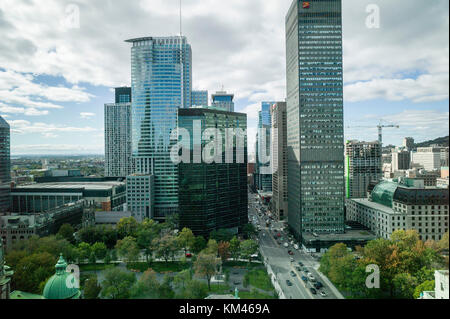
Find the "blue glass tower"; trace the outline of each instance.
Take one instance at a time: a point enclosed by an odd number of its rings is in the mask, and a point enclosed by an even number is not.
[[[263,160],[266,158],[270,158],[271,146],[271,107],[277,102],[261,102],[261,110],[258,114],[258,129],[257,142],[256,157],[257,189],[266,192],[272,192],[272,174],[271,163]],[[265,138],[265,146],[263,143],[263,133]]]
[[[177,112],[179,108],[189,108],[191,103],[192,79],[192,58],[191,47],[186,38],[173,36],[175,37],[147,37],[128,40],[126,42],[132,43],[131,56],[132,112],[132,155],[135,167],[135,174],[154,174],[154,200],[153,219],[163,219],[169,215],[178,212],[178,175],[177,166],[171,161],[170,154],[171,147],[178,141],[170,141],[171,132],[177,128]]]

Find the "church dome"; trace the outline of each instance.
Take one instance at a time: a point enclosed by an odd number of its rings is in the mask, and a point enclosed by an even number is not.
[[[62,255],[61,255],[56,265],[55,266],[56,272],[47,282],[44,289],[43,293],[44,299],[79,299],[81,294],[79,289],[74,287],[70,287],[73,282],[74,278],[70,273],[66,272],[67,264]]]

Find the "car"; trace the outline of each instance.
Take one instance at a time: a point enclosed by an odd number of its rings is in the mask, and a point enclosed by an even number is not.
[[[294,262],[294,258],[291,257],[290,260],[292,263]]]
[[[298,262],[299,266],[302,266],[303,268],[304,264],[300,261]]]
[[[292,286],[293,285],[291,281],[290,280],[286,280],[286,284],[289,286]]]
[[[320,294],[322,297],[326,297],[327,295],[325,291],[321,291]]]
[[[308,279],[313,282],[317,281],[316,280],[314,276],[310,273],[308,275]]]
[[[316,284],[318,288],[316,289],[319,289],[323,287],[323,284],[319,281],[318,280],[315,284],[316,287]]]
[[[297,271],[301,271],[301,268],[298,266],[295,267]]]
[[[317,293],[316,289],[312,288],[310,288],[310,292],[314,295],[318,294]]]
[[[185,254],[186,258],[191,258],[192,256],[192,254],[191,253],[187,253]]]
[[[296,277],[297,276],[295,272],[293,271],[290,272],[290,273],[292,277]]]
[[[302,276],[301,279],[305,282],[309,281],[308,280],[308,278],[304,276]]]
[[[294,254],[290,249],[288,252],[289,255],[294,255]]]

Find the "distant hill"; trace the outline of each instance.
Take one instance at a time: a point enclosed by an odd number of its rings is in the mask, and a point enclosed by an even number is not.
[[[428,147],[434,144],[442,145],[443,146],[448,147],[449,145],[449,136],[444,137],[436,138],[436,139],[415,144],[416,147]]]

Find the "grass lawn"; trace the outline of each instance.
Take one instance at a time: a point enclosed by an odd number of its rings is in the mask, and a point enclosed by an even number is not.
[[[251,263],[239,261],[226,261],[223,265],[224,267],[248,269],[260,268],[264,268],[264,265],[261,263]]]
[[[155,272],[159,273],[172,272],[179,272],[183,270],[191,268],[189,263],[177,262],[153,262],[149,263],[145,262],[134,262],[132,263],[127,263],[127,269],[131,269],[138,270],[144,273],[147,269],[152,268]]]
[[[242,299],[278,299],[272,294],[264,294],[259,292],[253,291],[255,292],[239,292],[239,297]]]
[[[254,287],[267,291],[273,291],[274,289],[271,282],[270,278],[267,273],[265,269],[254,269],[245,274],[248,279],[249,284]]]
[[[104,270],[108,268],[112,268],[115,267],[115,264],[106,264],[101,263],[97,264],[81,264],[79,267],[81,272],[82,271],[95,271]]]

